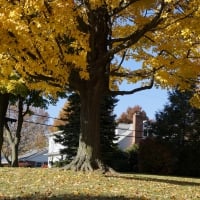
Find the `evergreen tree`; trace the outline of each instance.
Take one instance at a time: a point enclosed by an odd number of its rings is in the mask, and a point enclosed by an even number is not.
[[[200,109],[199,109],[192,107],[189,101],[193,94],[189,91],[185,92],[182,93],[177,90],[173,90],[175,91],[169,92],[169,103],[164,107],[163,111],[156,113],[156,122],[154,125],[154,130],[155,134],[161,137],[179,145],[181,145],[186,141],[195,142],[200,141]]]
[[[111,166],[112,166],[111,160],[113,159],[112,156],[114,151],[115,151],[117,144],[114,143],[115,140],[117,140],[116,136],[115,136],[116,120],[115,121],[116,116],[113,112],[115,106],[118,101],[115,97],[111,96],[106,96],[104,99],[104,100],[101,105],[100,118],[100,122],[101,126],[100,131],[100,140],[102,152],[102,157],[105,162]]]
[[[55,120],[54,125],[57,125],[59,129],[63,131],[62,134],[56,135],[56,137],[55,141],[61,144],[67,148],[61,149],[61,153],[67,155],[66,160],[71,162],[72,158],[76,155],[78,145],[80,129],[80,99],[78,94],[77,93],[73,93],[68,97],[68,101],[65,104],[63,108],[60,112],[60,119],[62,120],[56,121]]]
[[[194,93],[191,91],[187,91],[182,93],[176,90],[173,91],[169,93],[169,104],[165,105],[164,109],[156,114],[156,121],[153,125],[153,131],[158,137],[161,141],[162,145],[169,145],[169,152],[171,151],[173,156],[172,159],[172,163],[173,169],[172,171],[175,175],[200,177],[200,163],[199,159],[200,153],[200,109],[191,106],[190,99]]]
[[[67,147],[61,150],[61,153],[66,155],[67,162],[71,161],[76,154],[78,146],[80,130],[80,96],[76,93],[72,93],[69,97],[63,108],[60,113],[60,121],[57,120],[53,123],[60,128],[58,129],[63,131],[61,135],[56,135],[55,141]],[[114,107],[118,100],[114,97],[110,96],[106,96],[103,101],[101,105],[101,118],[100,116],[101,130],[100,140],[101,142],[102,156],[105,162],[109,162],[111,156],[113,151],[115,150],[116,144],[113,143],[114,140],[116,140],[115,132],[115,128],[116,124],[115,119],[116,116],[113,113]]]

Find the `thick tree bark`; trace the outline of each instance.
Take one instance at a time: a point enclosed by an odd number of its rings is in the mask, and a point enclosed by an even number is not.
[[[80,93],[81,105],[81,113],[80,117],[81,127],[81,131],[79,141],[79,146],[78,151],[76,157],[67,167],[67,168],[72,169],[76,171],[80,170],[83,171],[91,171],[95,169],[99,169],[104,170],[105,167],[101,159],[100,154],[100,111],[101,95],[98,91],[98,89],[92,86],[90,88]]]
[[[89,26],[87,27],[90,34],[89,42],[90,50],[87,55],[88,66],[89,80],[82,80],[78,78],[74,78],[71,83],[74,87],[75,90],[79,91],[81,104],[81,113],[80,117],[81,127],[81,131],[79,141],[79,145],[77,154],[73,161],[65,168],[72,169],[76,171],[80,170],[83,171],[91,171],[99,169],[106,172],[109,168],[105,166],[101,158],[100,141],[100,108],[101,102],[104,96],[107,92],[109,88],[108,74],[110,66],[111,57],[103,59],[108,50],[108,43],[109,45],[108,37],[110,29],[109,24],[109,18],[106,7],[102,7],[95,10],[90,10],[88,14],[89,18]],[[81,19],[80,22],[80,28],[82,27],[81,24]]]
[[[5,119],[8,106],[9,102],[9,94],[5,93],[6,94],[0,94],[0,167],[1,165],[1,158],[2,160],[1,154],[3,143],[3,135],[4,131]]]

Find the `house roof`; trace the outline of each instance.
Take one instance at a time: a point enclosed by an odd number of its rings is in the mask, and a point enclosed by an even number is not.
[[[118,140],[114,142],[117,143],[118,143],[125,138],[131,134],[133,130],[133,124],[131,124],[119,123],[117,127],[116,128],[116,136],[118,136]]]
[[[123,133],[129,129],[131,124],[119,123],[117,127],[116,126],[117,131],[118,129],[117,134],[119,134],[119,135]]]
[[[46,135],[49,137],[55,137],[53,136],[58,135],[62,133],[64,131],[61,130],[59,131],[51,132]]]
[[[8,164],[7,159],[6,161],[5,157],[2,157],[1,160],[1,164]]]
[[[19,156],[19,161],[25,161],[40,162],[47,162],[48,160],[48,155],[47,157],[48,150],[49,149],[45,148],[41,150],[33,150],[21,156]]]
[[[39,162],[41,163],[48,162],[48,148],[43,148],[45,149],[37,150],[35,149],[30,151],[23,155],[19,156],[18,160],[21,161]],[[4,164],[8,164],[7,160],[3,157],[2,158],[1,163]]]

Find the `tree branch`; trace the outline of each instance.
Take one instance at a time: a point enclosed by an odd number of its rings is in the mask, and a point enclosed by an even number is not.
[[[131,72],[123,72],[125,73],[121,72],[122,73],[118,72],[114,72],[116,71],[110,73],[110,75],[114,76],[123,77],[128,77],[130,78],[135,76],[140,77],[144,79],[150,78],[150,77],[154,76],[155,72],[156,72],[165,66],[163,66],[163,65],[157,68],[153,68],[152,70],[147,71],[139,69]]]
[[[11,165],[11,160],[9,159],[9,155],[6,154],[6,152],[4,152],[3,148],[1,151],[3,155],[7,162],[8,162],[9,166]]]
[[[161,15],[163,11],[164,7],[165,4],[163,3],[160,9],[160,10],[150,22],[144,25],[142,29],[139,29],[137,30],[133,33],[126,37],[122,38],[117,38],[112,40],[111,42],[113,43],[117,42],[121,42],[121,44],[114,48],[113,51],[114,52],[116,53],[122,50],[122,49],[130,47],[131,45],[135,43],[149,31],[156,27],[161,21]]]
[[[11,131],[8,125],[8,123],[5,123],[6,132],[7,138],[9,143],[12,144],[14,139],[13,139]]]
[[[147,72],[140,70],[136,70],[132,72],[123,72],[125,73],[121,72],[122,73],[118,72],[114,72],[116,71],[110,73],[110,75],[120,77],[126,77],[130,78],[135,76],[143,78],[148,78],[151,74],[152,76],[152,72]]]
[[[126,52],[125,50],[122,56],[122,58],[118,66],[110,72],[110,74],[115,72],[119,70],[121,67],[123,63],[126,56]]]
[[[142,78],[147,79],[149,78],[150,80],[148,85],[142,86],[138,88],[134,88],[133,90],[127,91],[110,91],[108,92],[112,95],[126,95],[133,94],[137,92],[139,92],[143,90],[150,89],[153,87],[154,83],[154,76],[157,71],[164,67],[165,66],[161,66],[158,68],[150,70],[152,71],[146,72],[141,72],[141,70],[137,70],[129,74],[129,76],[130,78],[134,76],[137,76]],[[127,73],[113,73],[116,74],[121,75],[121,77],[126,76],[127,78]]]
[[[35,73],[34,75],[27,72],[26,72],[29,77],[39,81],[43,80],[44,81],[48,82],[49,85],[56,87],[63,88],[63,85],[56,83],[57,79],[55,78],[40,74]]]
[[[142,86],[138,88],[134,88],[133,90],[125,91],[110,91],[109,93],[112,95],[125,95],[134,94],[134,93],[142,91],[147,89],[151,89],[153,87],[154,83],[154,76],[153,76],[150,81],[148,85]]]
[[[121,42],[119,45],[112,49],[108,51],[108,53],[104,56],[103,60],[104,60],[108,59],[112,57],[117,53],[125,49],[130,47],[132,45],[138,42],[147,32],[152,30],[153,28],[157,27],[157,26],[162,20],[161,15],[164,9],[165,5],[163,2],[159,11],[151,21],[143,26],[144,27],[137,30],[128,36],[123,38],[113,39],[112,42]],[[97,60],[96,63],[100,62],[102,61],[102,57],[101,60]]]
[[[114,9],[111,16],[113,16],[119,13],[125,9],[132,4],[140,0],[129,0],[129,2],[125,0],[121,0],[123,1],[120,1],[120,6]]]

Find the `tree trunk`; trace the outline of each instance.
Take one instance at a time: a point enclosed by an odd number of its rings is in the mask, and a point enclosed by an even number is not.
[[[109,81],[108,76],[110,64],[112,58],[105,57],[108,50],[108,36],[110,32],[108,10],[104,7],[100,7],[95,10],[91,10],[88,14],[89,23],[88,30],[85,32],[90,32],[89,44],[90,50],[87,54],[89,80],[84,80],[77,78],[71,79],[72,88],[79,91],[81,104],[80,117],[80,125],[81,131],[79,141],[79,145],[76,157],[74,159],[66,168],[75,170],[88,171],[92,171],[98,169],[105,171],[109,170],[104,164],[101,158],[100,141],[100,106],[104,96],[108,90],[109,86]],[[84,23],[81,23],[85,20],[80,21],[80,29]]]
[[[106,167],[102,161],[101,157],[100,148],[100,105],[102,98],[101,94],[98,90],[97,88],[91,86],[91,88],[83,91],[80,93],[81,107],[80,121],[81,125],[81,131],[79,141],[79,145],[76,157],[75,158],[75,159],[65,168],[70,169],[77,171],[92,171],[98,169],[105,171]]]
[[[11,158],[10,163],[9,161],[11,167],[18,167],[18,149],[20,138],[16,137],[16,135],[12,135],[12,133],[8,125],[8,124],[5,125],[7,133],[6,136],[8,141],[11,148]]]
[[[10,130],[8,123],[5,124],[7,136],[7,139],[11,148],[11,167],[18,167],[18,150],[21,137],[21,131],[23,123],[23,100],[25,100],[21,97],[19,97],[18,104],[18,113],[17,124],[17,128],[15,132],[15,133]]]
[[[18,150],[19,142],[15,141],[17,142],[13,142],[11,145],[11,167],[18,167],[19,166],[18,163]]]
[[[19,145],[21,137],[21,131],[23,123],[23,103],[24,99],[21,97],[19,97],[18,106],[18,113],[17,128],[16,133],[13,139],[13,142],[9,145],[11,145],[12,154],[11,158],[12,158],[11,162],[11,166],[13,167],[17,167],[19,166],[18,163],[18,155]]]
[[[2,157],[1,154],[3,143],[3,135],[4,131],[5,119],[6,114],[9,102],[9,94],[5,93],[6,94],[0,94],[0,167],[1,165],[1,161]]]

